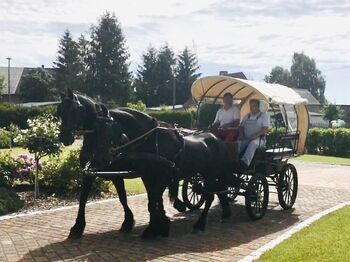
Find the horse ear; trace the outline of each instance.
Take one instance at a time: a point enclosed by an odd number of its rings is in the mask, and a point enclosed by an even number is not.
[[[100,106],[102,110],[102,113],[104,117],[109,117],[109,112],[107,108],[104,104],[101,104]]]
[[[73,100],[74,99],[74,95],[71,89],[69,88],[67,88],[67,94],[69,98]]]

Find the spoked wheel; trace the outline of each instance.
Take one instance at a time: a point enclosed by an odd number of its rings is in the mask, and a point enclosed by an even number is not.
[[[269,194],[269,190],[268,183],[265,176],[259,173],[255,173],[248,182],[248,186],[246,192],[245,201],[245,205],[248,216],[253,220],[261,219],[265,214],[268,204]]]
[[[292,208],[295,202],[297,196],[298,184],[298,178],[296,168],[291,164],[286,164],[283,168],[279,176],[277,184],[278,198],[280,204],[282,208],[286,210]]]
[[[187,207],[191,210],[196,210],[200,208],[204,203],[205,201],[204,197],[202,193],[204,187],[204,183],[201,177],[199,176],[195,176],[197,177],[193,177],[184,179],[182,187],[182,195],[183,201]]]

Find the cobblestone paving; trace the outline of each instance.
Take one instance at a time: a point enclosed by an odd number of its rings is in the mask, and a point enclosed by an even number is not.
[[[148,221],[147,200],[144,195],[129,198],[129,203],[135,215],[136,225],[132,233],[124,235],[118,231],[123,218],[123,212],[118,200],[107,201],[89,205],[87,209],[87,226],[82,239],[77,241],[67,240],[68,233],[75,220],[77,208],[73,208],[27,216],[8,219],[0,221],[0,261],[146,261],[150,260],[161,261],[237,261],[281,234],[292,226],[325,209],[346,201],[350,200],[350,190],[338,188],[329,188],[326,183],[315,186],[307,185],[300,185],[298,196],[294,209],[289,211],[283,211],[278,205],[276,194],[270,194],[270,204],[265,217],[258,221],[250,221],[246,214],[242,197],[231,206],[233,216],[230,220],[222,222],[220,218],[221,211],[216,202],[212,208],[208,218],[208,224],[206,232],[192,235],[192,226],[199,215],[199,211],[183,213],[179,213],[171,207],[168,202],[166,206],[167,213],[172,219],[170,238],[161,238],[151,241],[140,241],[140,235]],[[310,170],[305,167],[306,173],[300,172],[302,176],[311,175],[317,179],[317,174],[310,174]],[[342,167],[343,175],[350,175],[350,167]]]

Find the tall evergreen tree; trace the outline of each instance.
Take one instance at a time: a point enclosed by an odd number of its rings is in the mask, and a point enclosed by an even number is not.
[[[55,63],[54,61],[54,66],[56,69],[56,87],[58,91],[62,91],[68,88],[79,90],[81,89],[82,85],[81,79],[78,77],[82,70],[82,66],[79,60],[79,47],[78,43],[74,41],[72,36],[68,28],[64,33],[62,37],[59,41],[59,46],[58,53]]]
[[[158,106],[160,102],[159,103],[158,90],[158,85],[157,78],[158,80],[157,71],[157,58],[158,56],[156,48],[150,47],[142,57],[142,65],[139,66],[137,72],[137,77],[134,82],[135,86],[136,95],[137,99],[141,100],[148,106]]]
[[[174,69],[176,62],[175,56],[173,51],[167,44],[160,48],[158,55],[157,63],[156,72],[157,70],[158,86],[159,84],[157,95],[158,96],[160,105],[168,105],[172,104],[173,98],[173,90],[175,83]]]
[[[176,102],[177,104],[181,103],[182,104],[186,102],[191,96],[191,86],[195,80],[197,80],[201,74],[197,72],[199,68],[197,58],[195,54],[193,53],[186,47],[181,53],[178,57],[177,62],[177,66],[175,70],[176,72]]]
[[[129,99],[131,91],[131,75],[129,71],[129,66],[128,62],[129,54],[126,47],[124,35],[123,35],[120,23],[114,14],[108,12],[100,18],[98,25],[91,28],[91,45],[90,56],[88,60],[89,74],[90,93],[94,95],[100,96],[103,101],[115,100],[118,104],[125,104]]]

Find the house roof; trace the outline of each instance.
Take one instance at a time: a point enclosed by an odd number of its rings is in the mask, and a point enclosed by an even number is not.
[[[24,69],[23,67],[10,67],[10,94],[15,94],[19,85]],[[1,94],[8,94],[8,67],[0,67],[0,75],[4,77],[4,87],[1,91]]]
[[[243,72],[228,73],[228,71],[221,71],[220,70],[219,75],[224,76],[229,76],[235,78],[243,79],[247,80],[247,78]]]
[[[307,104],[310,105],[320,105],[320,103],[307,89],[295,88],[291,88],[296,92],[303,98],[307,100]]]

